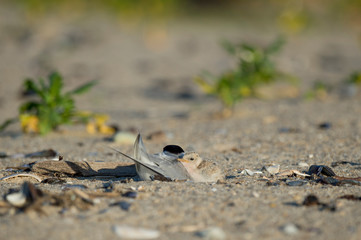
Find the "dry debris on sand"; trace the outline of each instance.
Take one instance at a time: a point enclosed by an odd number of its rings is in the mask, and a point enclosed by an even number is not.
[[[155,153],[168,144],[178,144],[188,151],[195,151],[206,160],[215,162],[225,176],[224,180],[213,183],[198,183],[190,181],[138,181],[133,164],[122,158],[106,146],[115,147],[132,156],[133,142],[105,142],[104,136],[86,134],[83,126],[68,126],[46,136],[22,135],[16,125],[0,136],[0,169],[0,239],[114,239],[123,237],[137,239],[290,239],[358,239],[361,235],[361,147],[361,121],[360,92],[351,98],[342,98],[335,92],[323,100],[306,101],[302,99],[246,100],[236,107],[234,116],[223,119],[215,118],[212,114],[219,106],[217,100],[204,96],[194,84],[192,77],[204,68],[220,72],[228,67],[227,57],[216,45],[220,39],[235,39],[253,36],[262,39],[264,34],[245,27],[241,33],[238,25],[230,25],[226,28],[217,24],[206,26],[175,24],[171,30],[165,44],[153,50],[144,40],[144,33],[129,32],[101,20],[88,23],[62,25],[56,21],[45,21],[29,27],[14,20],[11,24],[0,24],[3,35],[0,39],[0,70],[2,77],[0,84],[0,122],[15,115],[22,100],[17,97],[24,76],[46,75],[49,68],[60,67],[68,78],[67,87],[96,78],[102,80],[88,95],[76,100],[82,109],[109,113],[112,120],[124,129],[135,128],[142,133],[149,152]],[[336,83],[358,67],[361,60],[359,48],[352,33],[315,35],[310,34],[305,37],[291,38],[278,60],[282,68],[297,75],[305,86],[312,85],[313,80],[320,78]],[[73,34],[82,34],[84,43],[70,46]],[[41,152],[45,149],[53,149],[57,152],[30,157],[23,154]],[[28,32],[28,38],[19,40],[19,36]]]

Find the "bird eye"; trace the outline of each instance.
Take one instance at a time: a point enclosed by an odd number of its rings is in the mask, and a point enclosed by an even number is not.
[[[192,161],[195,159],[193,157],[189,159]]]

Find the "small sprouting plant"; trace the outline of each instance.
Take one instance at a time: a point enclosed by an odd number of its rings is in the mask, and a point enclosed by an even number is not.
[[[361,85],[361,72],[356,72],[352,73],[346,80],[346,83],[350,84]]]
[[[275,41],[265,48],[250,45],[245,43],[239,44],[233,44],[228,42],[224,42],[223,46],[236,60],[236,68],[226,72],[217,77],[215,77],[210,74],[205,74],[195,78],[196,83],[198,84],[205,93],[217,96],[222,102],[225,108],[232,109],[236,103],[246,97],[257,96],[257,89],[260,85],[272,83],[282,78],[286,78],[291,79],[292,77],[283,73],[276,68],[275,63],[272,59],[273,55],[279,52],[284,43],[284,39],[280,37],[275,40]]]
[[[34,79],[26,79],[24,82],[24,88],[25,92],[31,92],[37,96],[37,100],[31,100],[21,105],[19,109],[19,117],[22,127],[25,132],[38,132],[41,134],[45,134],[56,129],[59,125],[72,123],[76,117],[76,109],[74,99],[73,100],[74,95],[85,93],[97,83],[94,81],[89,82],[71,91],[64,93],[62,92],[63,84],[63,78],[59,73],[55,72],[48,76],[47,82],[40,78],[37,83]],[[2,127],[3,128],[16,120],[13,119],[5,121]]]
[[[316,81],[311,89],[307,91],[305,95],[304,94],[305,99],[309,100],[316,99],[321,100],[325,100],[328,96],[332,88],[332,86],[328,85],[325,83],[321,81]]]

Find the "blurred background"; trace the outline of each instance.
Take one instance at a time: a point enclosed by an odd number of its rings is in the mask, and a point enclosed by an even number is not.
[[[23,101],[20,96],[23,80],[28,77],[35,78],[47,76],[52,70],[57,70],[64,76],[65,88],[70,89],[80,84],[94,79],[99,80],[98,85],[86,96],[78,98],[79,108],[97,112],[105,112],[116,119],[130,118],[136,120],[145,118],[154,119],[185,116],[189,111],[212,108],[219,103],[212,98],[207,97],[194,82],[194,77],[205,71],[218,75],[235,64],[219,43],[225,40],[235,43],[247,42],[251,44],[265,46],[281,35],[285,38],[285,45],[275,59],[278,68],[297,77],[299,81],[299,91],[291,96],[300,97],[318,81],[335,86],[349,77],[353,72],[361,70],[361,0],[272,0],[268,1],[254,0],[51,0],[0,0],[0,122],[17,114],[19,104]]]

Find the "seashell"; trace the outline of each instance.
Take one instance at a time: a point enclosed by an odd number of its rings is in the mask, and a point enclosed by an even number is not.
[[[32,184],[28,182],[24,182],[19,192],[15,192],[7,194],[5,198],[10,204],[16,207],[24,207],[29,204],[33,203],[35,201],[43,195],[42,191],[38,189]]]
[[[128,226],[126,225],[116,225],[112,226],[112,228],[113,232],[119,237],[121,238],[132,239],[153,239],[161,237],[159,231],[150,229],[141,228]]]
[[[289,235],[294,235],[298,233],[299,232],[299,228],[294,224],[293,223],[289,223],[281,227],[281,230],[285,233]]]
[[[308,171],[308,174],[312,175],[313,174],[317,174],[315,175],[320,176],[320,174],[322,174],[326,176],[336,176],[336,175],[331,168],[325,165],[311,165]]]
[[[310,177],[311,175],[299,172],[300,171],[292,169],[290,170],[284,170],[278,173],[277,176],[288,176],[297,175],[306,177]]]
[[[25,206],[25,205],[27,201],[26,195],[21,191],[20,192],[10,193],[12,194],[7,194],[5,198],[11,205],[17,207],[21,207]]]
[[[254,171],[247,169],[245,169],[241,171],[241,174],[244,175],[253,176],[255,174],[263,174],[263,172],[261,171]]]
[[[269,173],[273,175],[278,173],[280,170],[280,165],[276,164],[278,165],[264,166],[263,169],[265,170]]]

